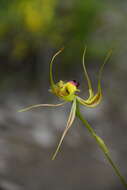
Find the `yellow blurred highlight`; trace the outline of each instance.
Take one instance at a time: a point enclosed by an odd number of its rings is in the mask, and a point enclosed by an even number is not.
[[[24,22],[28,31],[33,32],[40,32],[38,31],[44,32],[48,29],[51,24],[51,23],[54,18],[55,7],[56,5],[57,0],[45,0],[39,1],[35,0],[37,1],[29,1],[21,3],[20,6],[22,10],[24,13]]]
[[[24,11],[25,11],[25,19],[26,25],[29,30],[33,32],[39,31],[41,27],[42,23],[41,18],[41,14],[31,6],[30,5],[26,6],[26,7]]]

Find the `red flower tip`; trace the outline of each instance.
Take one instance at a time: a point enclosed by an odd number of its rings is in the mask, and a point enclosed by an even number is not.
[[[73,81],[69,81],[69,82],[78,88],[80,84],[78,84],[80,83],[75,80],[71,80]]]

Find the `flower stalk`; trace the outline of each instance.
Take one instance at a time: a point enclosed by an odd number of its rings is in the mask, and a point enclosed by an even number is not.
[[[79,107],[79,103],[77,101],[76,114],[76,115],[85,126],[88,130],[97,143],[104,154],[106,159],[107,159],[110,164],[114,170],[115,173],[119,178],[121,182],[127,190],[127,184],[124,178],[120,172],[118,168],[115,164],[111,158],[108,148],[105,144],[103,140],[98,136],[94,130],[90,125],[86,119],[85,119],[80,111]]]

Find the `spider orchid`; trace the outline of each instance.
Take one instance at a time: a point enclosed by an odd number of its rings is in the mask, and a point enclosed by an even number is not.
[[[27,111],[31,109],[40,107],[44,106],[56,107],[61,106],[68,102],[72,102],[72,105],[68,120],[66,126],[56,150],[54,154],[53,155],[52,160],[54,160],[59,150],[64,138],[72,124],[75,118],[76,114],[77,103],[78,103],[84,106],[92,108],[97,106],[100,102],[102,98],[101,79],[102,72],[105,64],[110,56],[111,52],[107,55],[99,71],[98,80],[98,88],[97,93],[94,93],[92,86],[91,81],[87,72],[84,59],[85,57],[86,51],[86,47],[83,54],[83,65],[84,73],[88,83],[89,95],[90,96],[86,99],[84,99],[78,96],[77,93],[81,91],[78,89],[79,85],[79,83],[74,80],[66,82],[65,82],[61,80],[59,82],[55,83],[53,79],[52,68],[56,56],[62,52],[63,48],[57,52],[52,58],[50,64],[50,91],[60,99],[65,101],[64,102],[57,104],[39,104],[30,106],[24,109],[19,110],[19,112],[22,112]]]
[[[109,51],[99,71],[98,78],[97,92],[95,94],[93,90],[91,81],[87,72],[84,59],[86,54],[86,47],[83,54],[83,68],[86,80],[87,80],[88,85],[89,95],[87,99],[82,98],[77,95],[80,91],[78,87],[79,87],[79,83],[74,80],[66,82],[65,82],[61,80],[59,82],[55,83],[53,79],[52,69],[54,61],[57,55],[61,53],[63,49],[59,50],[52,58],[50,64],[50,68],[49,72],[50,76],[50,92],[57,96],[59,99],[63,100],[63,102],[58,104],[41,104],[33,105],[23,109],[19,110],[19,112],[22,112],[27,111],[34,108],[50,106],[48,107],[57,107],[62,106],[68,102],[71,102],[72,105],[68,120],[64,131],[58,145],[54,154],[53,155],[52,159],[53,161],[56,157],[57,153],[58,153],[65,136],[72,125],[76,116],[79,118],[86,127],[90,133],[96,141],[102,151],[109,162],[113,168],[117,176],[118,176],[125,188],[127,188],[127,184],[124,178],[121,174],[119,170],[116,166],[112,160],[108,149],[103,140],[99,137],[91,126],[84,117],[80,111],[79,106],[80,105],[86,106],[87,107],[92,108],[96,107],[101,101],[102,99],[102,93],[101,82],[102,72],[105,64],[111,55],[112,51]]]

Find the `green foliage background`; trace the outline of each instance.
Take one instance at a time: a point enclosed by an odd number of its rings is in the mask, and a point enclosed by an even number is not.
[[[78,0],[80,1],[72,0],[69,1],[65,0],[64,2],[56,0],[24,0],[18,1],[14,1],[1,1],[0,12],[0,16],[1,20],[0,25],[0,37],[1,41],[0,48],[1,55],[6,54],[17,59],[23,59],[23,57],[27,56],[29,49],[33,48],[35,52],[40,47],[40,43],[43,48],[47,46],[50,48],[58,49],[62,46],[68,47],[69,50],[67,50],[68,53],[73,52],[74,55],[75,51],[77,55],[80,54],[78,50],[82,49],[85,44],[89,45],[90,49],[92,49],[91,38],[98,28],[102,25],[101,14],[105,1],[95,0],[84,0],[86,1]],[[97,45],[97,49],[99,49],[99,44],[93,44],[95,46]]]

